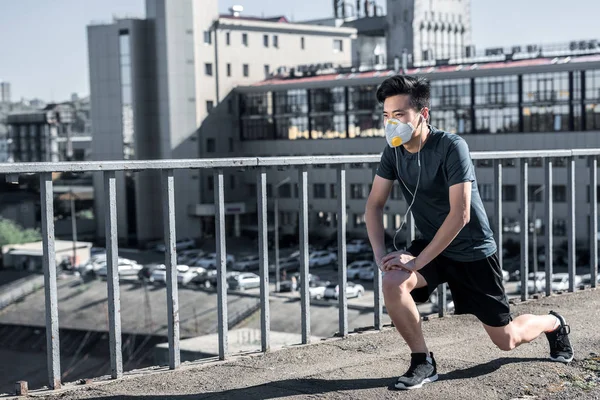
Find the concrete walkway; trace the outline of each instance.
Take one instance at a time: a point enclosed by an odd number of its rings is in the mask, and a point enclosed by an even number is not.
[[[441,319],[433,318],[423,324],[429,347],[435,353],[440,380],[421,389],[408,392],[400,392],[392,389],[395,378],[405,372],[409,361],[409,351],[393,328],[387,328],[380,332],[354,334],[346,339],[331,339],[318,344],[285,349],[264,355],[251,355],[236,357],[227,362],[187,364],[177,371],[159,370],[130,372],[124,379],[117,381],[106,380],[85,385],[67,385],[59,392],[39,392],[34,395],[51,399],[252,399],[419,399],[600,399],[600,290],[560,295],[520,304],[512,308],[515,314],[531,313],[542,314],[554,309],[564,315],[572,330],[571,339],[575,349],[575,360],[569,365],[549,362],[547,340],[542,337],[511,352],[503,352],[495,348],[476,319],[470,316],[452,316]]]

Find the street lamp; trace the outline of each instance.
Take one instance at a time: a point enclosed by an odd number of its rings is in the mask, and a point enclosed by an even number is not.
[[[276,286],[275,288],[276,292],[280,292],[280,277],[279,254],[279,245],[278,241],[279,237],[278,227],[279,223],[278,218],[278,193],[279,187],[291,181],[290,177],[287,177],[275,185],[274,190],[274,217],[275,245],[275,278]]]

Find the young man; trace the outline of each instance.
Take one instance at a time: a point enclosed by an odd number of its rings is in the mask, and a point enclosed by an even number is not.
[[[500,349],[508,351],[545,333],[550,345],[550,358],[555,361],[570,362],[573,358],[573,351],[568,338],[569,328],[563,317],[552,311],[547,315],[521,315],[513,320],[503,286],[502,273],[496,253],[497,249],[478,190],[474,169],[467,144],[460,136],[439,130],[429,125],[430,85],[425,79],[407,76],[395,76],[384,81],[377,91],[377,100],[384,105],[383,114],[387,140],[366,206],[366,226],[377,264],[384,273],[383,290],[386,308],[395,326],[411,349],[411,362],[409,370],[397,380],[396,389],[414,389],[437,379],[436,363],[423,338],[420,315],[415,302],[425,302],[433,290],[441,283],[447,282],[452,292],[456,314],[473,314],[479,319],[490,338]],[[399,180],[401,189],[409,204],[422,239],[415,240],[406,251],[398,251],[387,254],[384,242],[383,209],[395,180]]]

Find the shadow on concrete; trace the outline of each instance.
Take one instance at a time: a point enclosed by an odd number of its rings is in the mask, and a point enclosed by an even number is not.
[[[444,374],[439,374],[439,381],[453,380],[478,377],[489,374],[494,372],[504,365],[516,363],[533,362],[553,362],[547,358],[514,358],[504,357],[502,358],[495,359],[483,364],[478,364],[468,368],[460,369]]]
[[[288,396],[307,395],[325,395],[333,392],[363,390],[386,387],[391,391],[397,391],[394,386],[397,377],[396,375],[383,378],[372,378],[345,380],[334,380],[310,378],[302,379],[292,379],[273,382],[255,386],[227,390],[220,392],[211,392],[186,395],[175,395],[127,396],[89,397],[93,399],[113,400],[120,399],[133,399],[155,400],[167,398],[184,400],[193,399],[232,399],[236,400],[255,399],[274,399]],[[504,365],[516,363],[531,362],[552,362],[544,358],[512,358],[504,357],[487,362],[444,374],[440,374],[439,381],[444,381],[480,377],[494,372]]]

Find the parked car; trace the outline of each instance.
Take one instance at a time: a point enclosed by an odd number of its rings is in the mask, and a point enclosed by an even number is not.
[[[209,253],[197,259],[194,266],[202,267],[206,269],[216,268],[217,264],[217,253]],[[226,265],[229,269],[232,267],[235,261],[235,256],[228,254],[226,256]]]
[[[354,261],[347,266],[347,271],[346,273],[347,279],[351,280],[354,279],[358,279],[361,269],[369,265],[370,261]]]
[[[377,272],[381,273],[375,262],[370,262],[370,265],[364,267],[360,269],[358,278],[361,280],[368,281],[373,281],[375,277],[375,273]]]
[[[300,267],[300,263],[299,256],[289,256],[291,257],[280,259],[279,263],[280,267],[280,271],[286,270],[284,271],[289,272],[299,271]],[[275,263],[269,265],[269,272],[274,273],[276,268]]]
[[[332,252],[324,251],[315,251],[309,255],[309,267],[319,267],[326,266],[333,263],[337,261],[337,254]]]
[[[177,281],[179,284],[186,285],[190,283],[191,281],[199,272],[204,271],[204,269],[199,270],[199,268],[195,267],[191,268],[187,265],[177,265]],[[166,279],[167,272],[166,267],[163,263],[153,270],[150,280],[152,282],[155,284],[166,284]]]
[[[184,238],[176,240],[176,251],[179,251],[189,249],[193,249],[196,245],[195,241],[193,239],[189,238]],[[165,252],[166,250],[165,245],[164,243],[160,243],[156,245],[155,250],[159,252]]]
[[[586,274],[581,276],[581,284],[586,285],[591,285],[592,280],[591,279],[591,274]],[[597,283],[599,283],[600,285],[600,274],[598,274]]]
[[[370,247],[366,240],[362,239],[354,239],[347,243],[346,248],[346,252],[349,254],[356,254],[370,251]]]
[[[257,274],[251,273],[239,273],[239,274],[228,276],[227,281],[230,290],[243,290],[260,287],[260,278]]]
[[[119,262],[118,269],[119,279],[128,279],[137,278],[139,271],[144,267],[136,263],[123,263]],[[107,279],[107,266],[106,264],[96,271],[97,276],[103,279]]]
[[[318,281],[314,281],[309,283],[309,293],[310,299],[315,299],[319,300],[324,298],[325,294],[326,287],[328,286],[329,282]]]
[[[232,269],[239,271],[248,271],[259,270],[260,262],[260,257],[257,255],[249,255],[251,256],[246,256],[240,259],[234,263]]]
[[[364,294],[365,289],[362,285],[351,282],[347,282],[346,294],[347,298],[360,297]],[[328,284],[325,290],[324,298],[328,298],[339,299],[339,284]]]
[[[569,289],[569,273],[555,273],[552,277],[551,287],[553,291],[563,291]],[[582,284],[583,280],[581,276],[576,275],[574,281],[574,287],[576,288]],[[545,289],[545,281],[544,283],[544,291]]]
[[[138,279],[143,282],[151,282],[151,279],[153,271],[165,264],[153,263],[151,264],[144,265],[140,271],[138,271]]]
[[[545,290],[545,272],[538,272],[535,276],[533,272],[528,274],[528,282],[527,286],[528,293],[534,292],[541,292]],[[521,291],[521,282],[519,281],[516,286],[516,291],[520,293]]]
[[[204,256],[205,252],[199,249],[191,249],[187,250],[184,250],[180,252],[178,252],[177,257],[177,263],[180,264],[193,265],[198,258]]]

